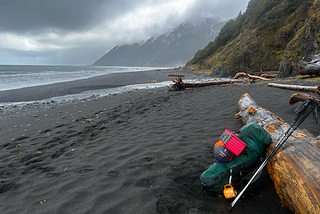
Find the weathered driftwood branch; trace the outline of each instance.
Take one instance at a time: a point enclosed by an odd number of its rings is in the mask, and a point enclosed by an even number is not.
[[[245,72],[238,72],[234,77],[234,79],[237,79],[241,76],[246,76],[252,79],[268,80],[270,80],[270,79],[260,76],[252,75]]]
[[[278,72],[279,71],[261,71],[259,72],[254,72],[253,75],[259,76],[267,78],[275,78],[277,76]]]
[[[296,93],[292,95],[289,100],[289,104],[291,105],[296,103],[300,101],[302,101],[302,102],[310,99],[314,99],[318,104],[318,108],[320,108],[320,98],[315,97],[308,94],[302,93]]]
[[[280,149],[274,157],[268,162],[268,169],[270,176],[274,183],[277,192],[281,200],[281,203],[295,213],[309,213],[316,214],[320,213],[320,149],[320,140],[313,137],[308,132],[297,129]],[[265,128],[272,137],[273,142],[268,148],[267,154],[273,149],[275,145],[285,133],[290,126],[281,119],[281,118],[269,111],[257,105],[253,99],[248,94],[244,94],[240,99],[238,105],[240,111],[236,116],[241,120],[242,124],[247,124],[251,122],[255,122]],[[295,116],[293,113],[292,122]],[[251,108],[251,114],[248,112]]]
[[[300,68],[299,73],[302,75],[307,75],[314,76],[312,75],[319,76],[320,76],[320,57],[318,55],[314,55],[312,61],[308,62],[303,61],[301,62],[300,63]]]
[[[262,74],[261,77],[269,78],[273,78],[277,77],[277,74]]]
[[[184,90],[185,88],[200,87],[208,86],[213,85],[231,84],[232,83],[241,83],[244,81],[217,81],[213,82],[197,83],[186,83],[182,81],[182,77],[180,74],[178,78],[175,78],[172,74],[171,76],[173,76],[172,79],[172,80],[175,84],[172,85],[170,90],[176,91],[177,90]]]
[[[320,86],[307,86],[293,85],[289,85],[273,83],[268,83],[267,86],[271,87],[275,87],[284,89],[293,90],[299,91],[312,92],[319,94],[320,94]]]

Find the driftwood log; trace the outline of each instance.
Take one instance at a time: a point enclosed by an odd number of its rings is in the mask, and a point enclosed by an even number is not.
[[[251,75],[262,76],[260,77],[271,78],[275,78],[277,76],[278,72],[279,71],[262,71],[258,72],[255,72]]]
[[[311,95],[303,93],[296,93],[292,95],[289,100],[289,104],[291,105],[296,103],[300,101],[302,101],[302,102],[310,99],[314,99],[318,104],[318,108],[320,108],[320,98],[315,97]]]
[[[186,83],[182,81],[182,77],[180,74],[176,79],[173,75],[169,75],[169,76],[173,76],[172,79],[172,80],[174,83],[171,87],[171,89],[169,90],[175,91],[179,90],[177,91],[183,90],[186,88],[201,87],[213,85],[231,84],[236,83],[243,83],[243,81],[216,81],[212,82],[196,83]]]
[[[309,213],[316,214],[320,213],[320,140],[312,136],[306,131],[297,129],[269,162],[267,166],[269,174],[274,183],[277,192],[283,205],[287,207],[295,213]],[[247,94],[243,94],[238,103],[239,112],[236,116],[244,125],[251,122],[255,122],[263,127],[271,135],[273,142],[268,148],[267,155],[271,151],[290,126],[279,117],[266,109],[258,106],[252,98]]]
[[[299,91],[312,92],[319,94],[320,94],[320,85],[318,86],[307,86],[293,85],[289,85],[273,83],[268,83],[267,86],[271,87],[275,87],[284,89],[293,90]]]
[[[260,76],[252,75],[245,72],[238,72],[234,77],[234,79],[237,79],[241,76],[246,76],[250,78],[251,79],[255,79],[266,80],[270,80],[270,79]]]
[[[313,56],[311,61],[310,62],[306,62],[304,61],[300,62],[300,66],[299,73],[302,75],[319,76],[320,76],[320,56],[316,55],[314,56]]]

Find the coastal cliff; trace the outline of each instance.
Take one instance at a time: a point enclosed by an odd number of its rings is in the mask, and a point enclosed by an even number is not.
[[[320,0],[251,0],[248,4],[247,10],[243,13],[240,12],[238,16],[234,19],[229,20],[222,28],[219,34],[214,41],[209,43],[204,49],[198,51],[193,58],[186,65],[198,69],[210,69],[215,74],[223,76],[231,76],[242,71],[248,72],[271,71],[278,71],[278,77],[294,76],[299,74],[299,63],[302,59],[307,60],[311,55],[320,53]]]

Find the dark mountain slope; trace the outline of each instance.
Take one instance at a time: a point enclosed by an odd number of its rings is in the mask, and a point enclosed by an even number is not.
[[[125,59],[131,56],[134,52],[140,45],[139,43],[135,43],[133,44],[129,44],[120,46],[116,46],[111,50],[108,53],[107,57],[104,57],[107,55],[105,55],[94,63],[93,65],[98,66],[100,66],[106,64],[112,66],[120,66],[124,64],[123,59]]]
[[[214,73],[226,76],[231,76],[240,71],[252,72],[263,71],[279,70],[279,76],[288,76],[298,74],[299,67],[298,63],[302,58],[319,52],[320,38],[319,12],[320,4],[320,0],[251,0],[248,4],[248,8],[244,14],[239,14],[236,18],[229,21],[222,28],[219,34],[214,41],[209,43],[204,49],[197,52],[192,60],[187,63],[188,66],[195,67],[199,69],[212,69]]]
[[[221,28],[226,22],[219,22],[219,20],[215,18],[206,18],[201,20],[184,22],[176,28],[171,31],[156,38],[151,38],[142,44],[122,45],[114,48],[93,64],[94,65],[111,65],[134,66],[157,66],[161,67],[170,66],[179,66],[183,65],[192,58],[194,54],[199,48],[203,48],[209,41],[213,41],[218,34]]]

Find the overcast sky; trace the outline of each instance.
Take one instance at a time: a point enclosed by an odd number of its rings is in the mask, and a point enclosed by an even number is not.
[[[184,21],[201,17],[218,17],[222,20],[233,18],[237,16],[240,10],[245,11],[249,0],[0,0],[0,64],[48,64],[71,65],[90,65],[116,45],[144,41],[153,36],[157,36],[174,28]]]

